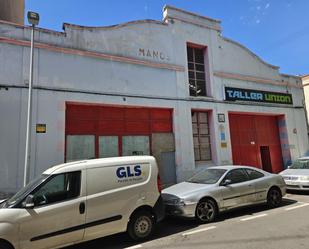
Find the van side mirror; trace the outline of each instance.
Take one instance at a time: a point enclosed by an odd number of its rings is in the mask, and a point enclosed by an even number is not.
[[[23,203],[23,207],[27,209],[31,209],[34,208],[35,204],[34,206],[34,196],[32,195],[28,195]]]
[[[223,186],[227,186],[231,184],[233,182],[229,179],[224,179],[221,183],[220,185]]]

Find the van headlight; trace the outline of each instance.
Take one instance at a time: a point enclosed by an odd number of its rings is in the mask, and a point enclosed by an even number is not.
[[[309,181],[309,176],[300,176],[300,180],[303,181]]]

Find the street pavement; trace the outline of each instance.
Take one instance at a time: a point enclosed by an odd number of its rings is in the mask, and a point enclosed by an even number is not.
[[[282,206],[275,209],[269,209],[264,205],[245,208],[238,210],[221,214],[216,222],[202,225],[197,224],[194,220],[188,220],[169,218],[159,224],[155,233],[152,239],[143,243],[132,242],[126,234],[120,234],[65,248],[66,249],[116,249],[124,248],[128,249],[147,248],[163,248],[178,249],[183,248],[232,249],[296,249],[309,249],[309,194],[303,193],[289,193],[285,198]]]

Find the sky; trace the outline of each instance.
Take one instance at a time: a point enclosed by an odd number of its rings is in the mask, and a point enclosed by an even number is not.
[[[240,43],[248,48],[264,60],[269,63],[280,67],[280,72],[288,74],[299,75],[309,74],[309,20],[308,16],[309,4],[309,0],[130,0],[50,0],[25,0],[26,6],[26,13],[30,10],[40,13],[40,22],[39,27],[61,31],[63,22],[87,26],[105,26],[117,24],[129,21],[147,19],[162,20],[162,12],[163,6],[167,4],[192,12],[202,15],[221,20],[222,32],[223,36],[227,37]]]

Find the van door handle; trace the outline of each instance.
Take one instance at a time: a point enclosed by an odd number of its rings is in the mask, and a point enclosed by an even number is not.
[[[79,209],[80,214],[84,214],[85,212],[85,204],[83,201],[81,204],[80,202]]]

